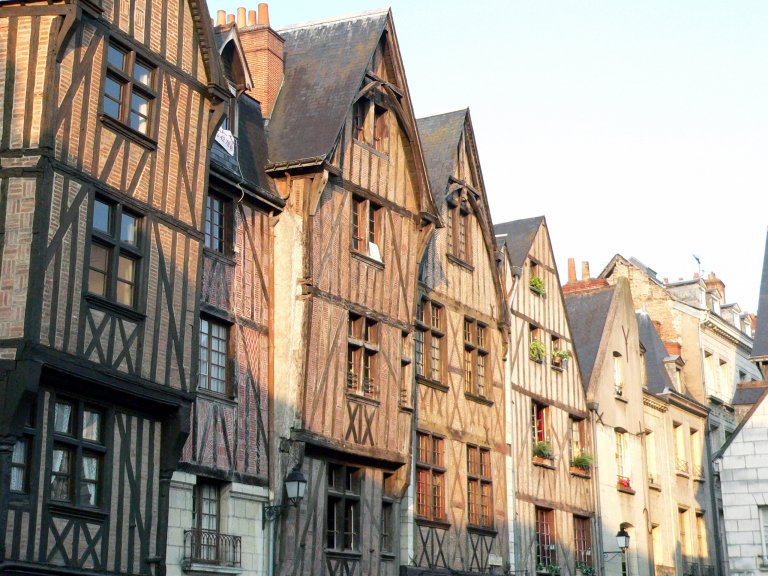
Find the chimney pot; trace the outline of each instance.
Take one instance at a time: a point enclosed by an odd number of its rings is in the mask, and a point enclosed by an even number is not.
[[[700,274],[697,272],[695,273],[694,274],[694,279],[698,279],[700,278]]]
[[[230,24],[234,24],[235,22],[235,15],[233,14],[228,14],[227,17],[227,23]]]
[[[589,262],[587,261],[583,261],[582,264],[582,281],[588,281],[591,279],[590,275]]]
[[[669,282],[668,277],[664,277],[663,281],[664,281],[665,284],[668,284]]]
[[[248,13],[248,26],[256,26],[257,24],[257,12],[254,10],[249,10]]]
[[[268,7],[268,3],[258,3],[258,26],[270,26]]]
[[[577,279],[576,277],[575,260],[574,258],[568,258],[568,283],[576,283]]]
[[[223,10],[218,10],[217,13],[217,25],[225,25],[226,23],[226,12]]]
[[[237,25],[240,29],[241,28],[245,27],[246,23],[246,9],[243,7],[238,7],[237,12]]]

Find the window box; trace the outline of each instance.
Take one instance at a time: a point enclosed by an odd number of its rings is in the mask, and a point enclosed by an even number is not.
[[[532,463],[535,465],[551,469],[555,469],[553,458],[550,458],[538,456],[533,455],[532,459]]]
[[[585,469],[572,465],[569,470],[571,475],[586,478],[591,478],[591,473],[589,469]]]
[[[538,276],[532,276],[529,282],[529,286],[532,292],[541,297],[546,297],[546,290],[542,278]]]

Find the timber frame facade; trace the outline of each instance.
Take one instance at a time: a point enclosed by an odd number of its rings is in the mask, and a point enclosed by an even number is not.
[[[496,246],[468,109],[418,120],[418,125],[436,204],[445,227],[434,233],[419,267],[419,295],[414,346],[416,435],[412,458],[414,472],[404,524],[409,537],[407,553],[413,564],[405,573],[426,574],[455,570],[484,574],[503,567],[508,556],[508,531],[506,477],[504,359],[507,331],[506,308],[496,265]]]
[[[539,217],[495,225],[496,238],[503,252],[502,271],[510,312],[510,366],[508,418],[513,424],[511,440],[515,474],[515,497],[509,513],[514,519],[514,569],[532,573],[559,570],[561,574],[574,574],[585,565],[595,568],[596,503],[595,498],[596,482],[590,466],[582,468],[575,465],[577,455],[594,453],[592,428],[557,271],[545,219]]]
[[[205,2],[152,3],[141,0],[87,1],[4,2],[0,14],[0,51],[5,55],[0,95],[0,255],[3,276],[0,291],[0,384],[4,390],[0,423],[0,573],[147,574],[163,572],[167,535],[170,479],[190,429],[189,412],[195,387],[198,314],[198,269],[202,262],[201,222],[208,160],[210,112],[220,111],[225,88],[213,47]]]

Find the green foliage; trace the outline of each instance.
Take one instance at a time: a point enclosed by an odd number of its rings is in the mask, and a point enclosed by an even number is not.
[[[529,286],[533,291],[541,296],[546,295],[546,290],[542,278],[536,276],[532,276],[529,282]]]
[[[551,459],[552,457],[552,447],[550,441],[539,441],[534,443],[533,448],[533,456]]]
[[[546,355],[546,349],[543,343],[537,339],[535,339],[530,342],[529,347],[529,355],[530,359],[539,362],[543,361]]]
[[[581,572],[582,576],[595,576],[596,572],[595,568],[584,563],[576,563],[576,570]]]
[[[556,564],[538,564],[536,568],[537,573],[547,573],[553,576],[557,576],[560,574],[561,570],[560,566]]]
[[[583,451],[573,457],[571,464],[573,466],[586,471],[590,470],[594,460],[592,455]]]

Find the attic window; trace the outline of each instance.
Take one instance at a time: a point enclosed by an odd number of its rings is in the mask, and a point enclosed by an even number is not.
[[[353,135],[354,139],[367,145],[380,152],[388,152],[389,146],[389,111],[384,107],[373,103],[369,98],[361,98],[355,104],[353,110]]]
[[[363,254],[376,261],[382,262],[381,248],[381,208],[373,202],[362,197],[354,195],[352,199],[352,217],[351,246],[353,251]]]

